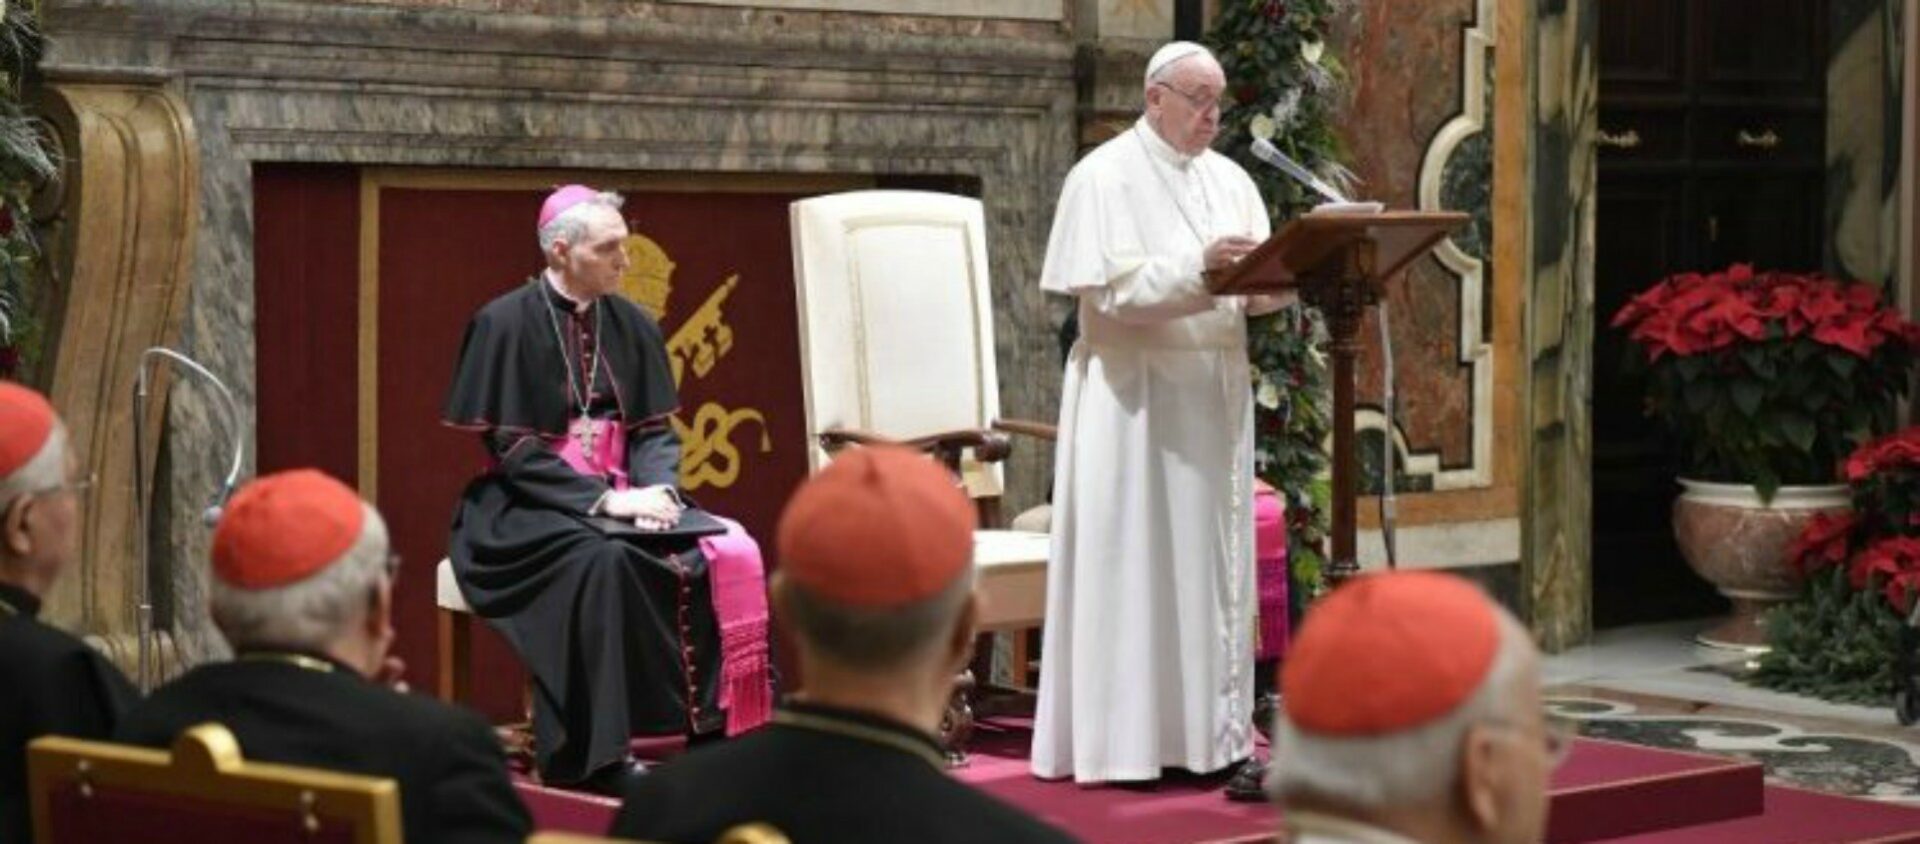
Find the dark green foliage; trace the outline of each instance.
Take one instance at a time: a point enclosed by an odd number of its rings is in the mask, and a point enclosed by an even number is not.
[[[1346,178],[1332,116],[1341,94],[1344,73],[1325,41],[1338,0],[1224,0],[1205,42],[1218,56],[1226,75],[1228,102],[1215,148],[1240,163],[1253,177],[1267,203],[1276,230],[1287,219],[1311,207],[1313,200],[1303,188],[1247,153],[1256,117],[1272,127],[1269,140],[1297,161],[1340,182]],[[1249,321],[1249,350],[1255,374],[1256,472],[1287,497],[1292,594],[1301,602],[1324,588],[1320,573],[1328,530],[1330,492],[1324,474],[1328,460],[1323,445],[1331,431],[1330,375],[1319,349],[1327,337],[1317,310],[1298,306]]]
[[[54,174],[58,165],[51,157],[38,119],[26,111],[22,103],[22,85],[38,59],[39,39],[37,24],[38,3],[7,2],[4,20],[0,20],[0,377],[17,377],[22,370],[31,371],[38,358],[41,332],[36,315],[43,297],[40,253],[30,221],[29,201],[34,190]]]
[[[1800,598],[1772,610],[1767,622],[1770,651],[1762,656],[1748,681],[1762,687],[1835,701],[1875,706],[1887,705],[1895,689],[1894,661],[1902,622],[1878,589],[1852,589],[1845,568],[1836,566],[1811,575]]]

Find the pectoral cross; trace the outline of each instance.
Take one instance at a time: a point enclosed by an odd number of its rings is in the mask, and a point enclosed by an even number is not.
[[[596,453],[595,448],[599,432],[599,426],[592,420],[583,415],[573,421],[569,427],[569,434],[580,446],[583,454],[591,456]]]

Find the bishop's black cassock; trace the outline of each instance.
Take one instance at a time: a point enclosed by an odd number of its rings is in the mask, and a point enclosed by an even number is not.
[[[612,487],[611,477],[582,473],[559,454],[581,416],[615,423],[625,435],[624,469],[630,486],[677,485],[680,443],[668,420],[679,404],[661,328],[636,305],[618,295],[603,295],[581,310],[538,276],[481,308],[468,327],[443,417],[447,425],[480,433],[493,467],[468,485],[454,513],[449,554],[465,598],[516,647],[535,679],[535,738],[539,768],[547,782],[578,782],[607,765],[624,761],[632,734],[708,733],[723,725],[718,699],[719,635],[711,600],[708,562],[692,536],[604,534],[590,522],[590,511]]]
[[[1072,837],[949,775],[940,743],[926,732],[878,715],[813,704],[789,703],[774,715],[771,725],[726,743],[696,750],[631,783],[610,835],[685,844],[705,844],[736,825],[758,822],[774,826],[795,844],[972,844],[1070,844]]]
[[[0,583],[0,842],[31,841],[27,795],[25,747],[32,739],[53,734],[89,739],[108,740],[125,710],[137,699],[137,693],[125,677],[96,651],[70,634],[38,622],[39,600],[23,590]]]

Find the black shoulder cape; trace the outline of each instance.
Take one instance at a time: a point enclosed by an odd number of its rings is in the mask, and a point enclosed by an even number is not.
[[[443,412],[443,423],[456,428],[481,431],[503,429],[563,435],[576,409],[570,405],[566,368],[548,299],[553,294],[539,275],[487,304],[469,322]],[[600,324],[602,357],[598,378],[611,378],[624,425],[631,427],[660,422],[679,407],[663,332],[651,317],[633,303],[618,295],[605,295],[593,307],[607,309]]]

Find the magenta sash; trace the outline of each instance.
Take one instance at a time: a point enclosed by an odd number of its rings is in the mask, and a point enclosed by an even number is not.
[[[736,521],[722,518],[728,529],[724,534],[703,537],[698,541],[709,564],[712,599],[720,631],[721,649],[720,705],[727,710],[726,734],[731,737],[763,725],[771,718],[770,658],[768,640],[769,615],[763,560],[758,544]]]
[[[1258,597],[1258,640],[1257,659],[1266,660],[1283,656],[1289,641],[1289,583],[1287,538],[1284,501],[1277,492],[1261,483],[1255,491],[1254,512],[1256,556],[1256,581]]]

